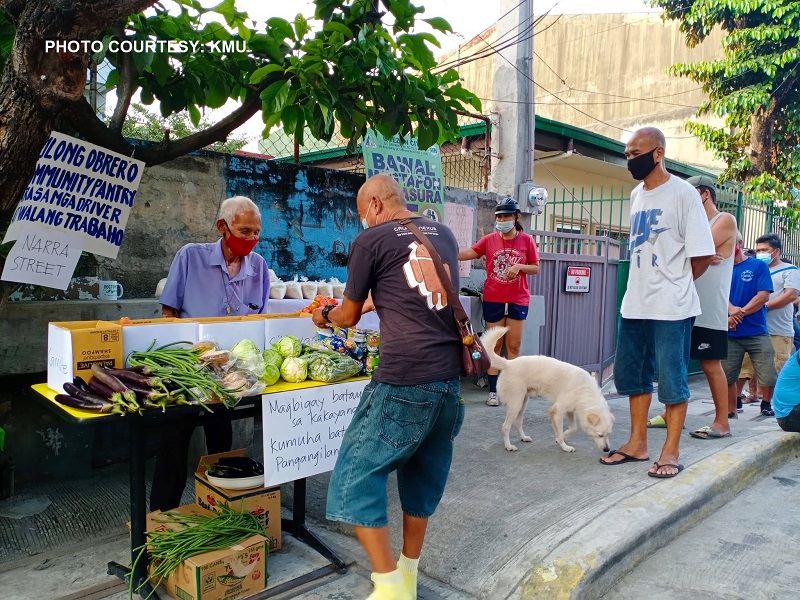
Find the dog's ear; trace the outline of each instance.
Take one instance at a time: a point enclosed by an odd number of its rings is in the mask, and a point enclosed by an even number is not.
[[[600,417],[595,413],[589,413],[587,416],[587,421],[593,426],[597,425],[600,421]]]

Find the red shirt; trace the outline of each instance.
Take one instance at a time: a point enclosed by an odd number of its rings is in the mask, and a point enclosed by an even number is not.
[[[472,248],[480,256],[486,256],[486,264],[487,276],[484,286],[483,299],[490,302],[511,303],[523,306],[528,306],[530,302],[530,296],[527,275],[522,272],[512,279],[506,279],[506,273],[509,267],[516,264],[528,265],[539,261],[538,249],[532,236],[519,231],[514,239],[504,240],[500,232],[496,231],[481,238]]]

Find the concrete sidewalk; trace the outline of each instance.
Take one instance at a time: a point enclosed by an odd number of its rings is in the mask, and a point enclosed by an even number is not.
[[[581,430],[570,441],[577,452],[565,453],[554,442],[545,401],[535,400],[527,405],[526,432],[534,438],[532,444],[518,443],[518,453],[504,451],[500,431],[504,409],[484,405],[486,391],[466,382],[462,390],[469,411],[458,441],[448,488],[436,516],[431,521],[420,567],[423,573],[420,594],[421,598],[599,598],[634,566],[731,499],[735,495],[800,452],[800,435],[782,433],[773,418],[761,417],[756,407],[747,407],[732,424],[732,437],[703,441],[688,437],[688,432],[712,422],[713,407],[705,380],[701,375],[691,380],[692,397],[681,447],[681,462],[687,469],[674,479],[662,480],[647,477],[648,462],[603,467],[598,461],[601,454]],[[126,597],[103,572],[106,560],[126,561],[126,541],[121,526],[116,535],[66,554],[57,550],[0,566],[0,589],[14,590],[10,598],[22,600],[50,600],[94,588],[98,594],[72,597],[93,599]],[[315,572],[321,576],[300,588],[274,596],[280,598],[363,600],[370,592],[369,565],[349,529],[323,519],[328,476],[319,476],[308,481],[308,510],[312,528],[354,565],[346,575],[324,574],[325,560],[287,536],[287,549],[270,558],[271,587],[304,572]],[[628,438],[629,426],[627,399],[611,395],[609,401],[616,420],[611,446],[618,447]],[[399,549],[400,513],[393,480],[390,484],[390,510],[393,539]],[[649,434],[651,459],[656,460],[665,437],[664,429],[651,429]],[[291,486],[284,486],[284,506],[291,506]],[[77,576],[76,560],[86,568]],[[662,408],[654,401],[651,416]]]

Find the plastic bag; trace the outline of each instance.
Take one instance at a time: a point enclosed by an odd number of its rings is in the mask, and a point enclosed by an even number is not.
[[[286,291],[285,292],[285,298],[290,299],[302,299],[303,297],[300,283],[298,281],[297,276],[295,276],[294,280],[285,282]]]
[[[324,281],[320,281],[317,286],[317,295],[325,297],[333,297],[333,286],[329,283]]]
[[[282,299],[286,296],[287,290],[287,284],[280,280],[278,280],[270,283],[269,298],[272,299]]]
[[[329,280],[332,287],[332,298],[342,299],[343,297],[345,287],[345,283],[340,281],[336,278],[332,278]]]
[[[312,299],[317,295],[318,281],[309,281],[305,278],[303,278],[300,283],[303,297],[305,299]]]
[[[254,376],[257,380],[263,377],[265,372],[265,361],[261,351],[250,339],[244,339],[238,343],[231,349],[230,353],[235,363],[235,367],[237,371],[243,371]]]

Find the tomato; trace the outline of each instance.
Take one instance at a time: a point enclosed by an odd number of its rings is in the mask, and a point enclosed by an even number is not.
[[[320,302],[322,301],[324,297],[321,295],[316,295],[313,301]]]

